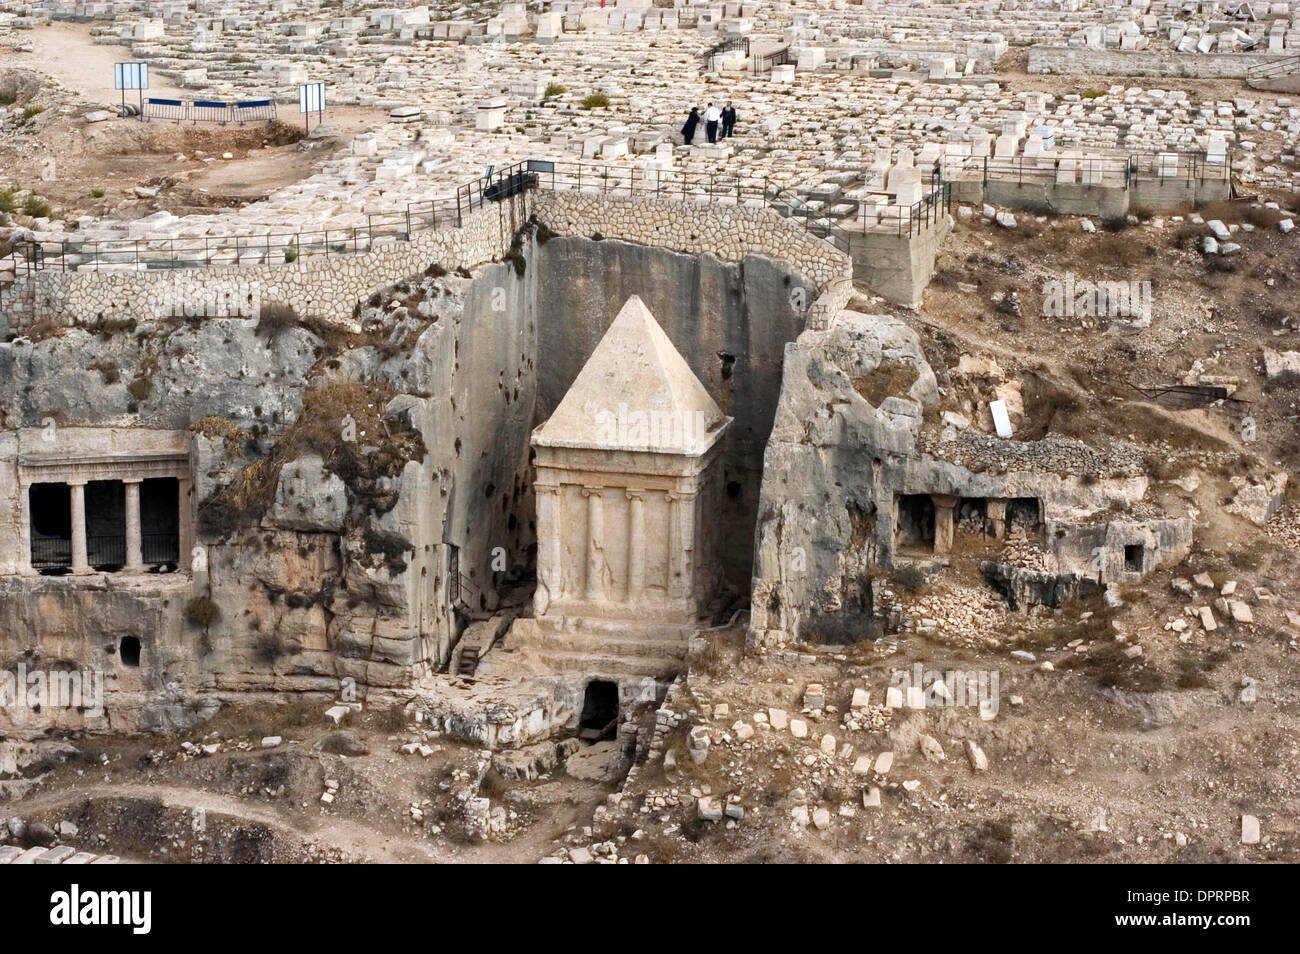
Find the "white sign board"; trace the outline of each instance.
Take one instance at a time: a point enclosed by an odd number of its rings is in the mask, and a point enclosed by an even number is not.
[[[324,112],[325,104],[325,82],[316,82],[300,86],[300,113]]]
[[[1001,438],[1012,438],[1013,432],[1004,400],[991,401],[989,406],[997,434]]]
[[[141,62],[115,63],[115,90],[143,90],[149,88],[148,77],[148,64]]]

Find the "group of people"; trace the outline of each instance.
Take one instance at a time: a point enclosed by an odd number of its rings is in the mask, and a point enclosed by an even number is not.
[[[736,124],[736,111],[730,101],[720,109],[711,102],[707,106],[702,118],[706,128],[707,139],[709,143],[715,143],[732,135]],[[692,107],[682,130],[685,145],[692,145],[701,117],[698,107]]]

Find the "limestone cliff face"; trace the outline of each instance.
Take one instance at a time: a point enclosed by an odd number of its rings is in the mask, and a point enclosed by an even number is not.
[[[817,642],[853,637],[841,627],[865,627],[870,605],[870,576],[877,563],[878,473],[884,458],[913,458],[923,413],[938,403],[937,383],[914,332],[895,318],[844,312],[828,331],[808,330],[787,348],[776,422],[766,450],[758,516],[752,597],[752,628],[758,632],[773,630]]]
[[[110,433],[122,447],[159,430],[188,435],[195,547],[191,573],[4,578],[0,593],[0,666],[18,660],[106,671],[115,712],[135,726],[185,723],[198,709],[183,703],[208,690],[338,691],[343,679],[365,686],[406,686],[446,660],[456,628],[453,604],[458,598],[475,611],[495,605],[497,579],[529,563],[533,537],[527,451],[536,400],[534,269],[511,262],[453,275],[432,272],[358,306],[363,333],[340,331],[303,316],[129,322],[31,335],[0,346],[0,405],[6,409],[0,459],[0,540],[18,543],[24,514],[18,432],[53,425],[53,452],[68,433]],[[140,640],[139,667],[126,667],[116,653],[124,635]]]
[[[940,421],[940,392],[915,332],[894,317],[843,312],[828,330],[809,330],[788,346],[775,425],[766,452],[756,534],[751,626],[755,641],[845,642],[872,635],[873,578],[893,568],[901,497],[914,494],[946,507],[946,546],[951,545],[953,507],[964,498],[996,505],[1001,515],[1011,499],[1033,500],[1047,574],[1090,576],[1098,582],[1135,582],[1155,567],[1178,562],[1191,547],[1191,520],[1143,504],[1142,513],[1130,513],[1149,488],[1140,450],[1114,441],[1102,453],[1078,440],[1050,436],[1033,442],[992,437]]]

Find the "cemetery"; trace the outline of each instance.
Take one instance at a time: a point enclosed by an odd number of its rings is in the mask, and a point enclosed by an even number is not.
[[[1300,5],[1213,0],[779,0],[403,0],[0,0],[0,816],[0,863],[68,863],[77,853],[136,861],[677,862],[1295,861],[1295,682],[1300,606],[1288,584],[1300,566],[1296,213],[1300,211]],[[161,832],[209,797],[223,800],[213,838],[143,835],[121,820],[123,794],[152,784],[169,790]],[[26,705],[4,686],[16,668],[102,678],[95,703]],[[222,827],[253,819],[268,833],[248,858]]]

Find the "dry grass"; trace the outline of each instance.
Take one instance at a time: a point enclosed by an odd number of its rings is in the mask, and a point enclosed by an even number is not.
[[[191,427],[191,431],[211,439],[222,439],[225,450],[230,454],[239,454],[242,445],[252,439],[252,435],[225,418],[214,416],[206,416],[194,422]]]
[[[235,477],[200,505],[200,522],[206,532],[221,535],[258,522],[272,503],[281,470],[286,463],[312,452],[320,456],[329,470],[339,475],[358,499],[382,513],[396,502],[381,498],[374,487],[381,478],[396,478],[409,460],[423,460],[425,449],[420,435],[384,418],[384,409],[395,393],[388,385],[374,382],[332,381],[306,391],[301,414],[281,436],[267,456],[243,468]],[[355,440],[347,439],[354,430]],[[353,423],[345,429],[347,418]]]

